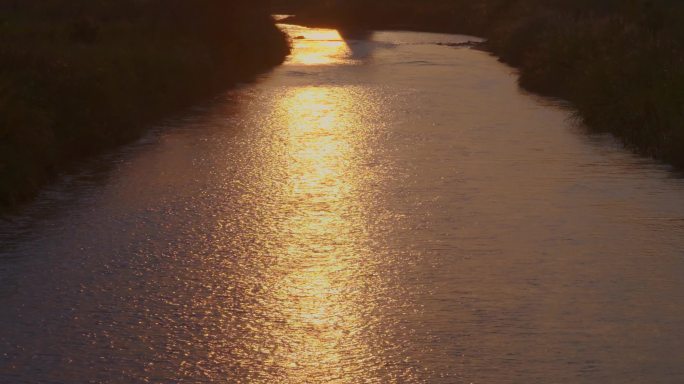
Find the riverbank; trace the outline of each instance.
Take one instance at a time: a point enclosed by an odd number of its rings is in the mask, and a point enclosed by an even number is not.
[[[217,0],[185,1],[171,0],[99,2],[55,0],[40,2],[0,1],[0,207],[7,207],[29,198],[68,163],[137,138],[147,124],[217,93],[235,83],[248,81],[258,74],[282,62],[289,51],[287,38],[276,26],[265,8],[242,1],[225,2]]]
[[[631,150],[684,168],[684,5],[671,1],[605,1],[583,2],[561,0],[553,2],[533,0],[475,2],[459,0],[434,0],[422,1],[405,0],[393,2],[376,2],[371,5],[361,2],[332,3],[327,7],[320,7],[287,21],[306,25],[380,29],[403,29],[442,32],[476,34],[487,38],[486,48],[505,62],[519,69],[521,87],[548,96],[560,97],[572,102],[580,119],[592,130],[613,133]]]

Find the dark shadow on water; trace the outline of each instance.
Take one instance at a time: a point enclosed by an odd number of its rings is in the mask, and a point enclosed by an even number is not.
[[[374,36],[374,31],[370,30],[354,28],[342,28],[338,30],[340,35],[345,41],[352,40],[372,40],[373,34]]]
[[[346,28],[338,29],[339,34],[347,45],[351,53],[350,58],[354,60],[363,60],[371,58],[373,52],[376,47],[372,40],[374,33],[374,31],[364,29],[352,28]]]

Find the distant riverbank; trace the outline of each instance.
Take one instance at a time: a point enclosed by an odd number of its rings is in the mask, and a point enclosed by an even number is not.
[[[168,0],[100,2],[55,0],[40,2],[0,0],[0,207],[13,205],[32,196],[36,190],[72,161],[136,138],[147,124],[214,94],[236,83],[250,80],[257,74],[283,61],[290,49],[286,37],[274,24],[267,10],[244,1],[199,0],[195,1]]]
[[[476,2],[461,0],[415,0],[381,1],[372,3],[351,0],[344,2],[333,2],[326,7],[315,7],[287,21],[312,26],[381,29],[400,29],[473,34],[488,38],[486,48],[501,59],[519,69],[521,86],[541,94],[563,98],[573,103],[580,119],[594,131],[613,133],[631,150],[684,168],[684,5],[668,0],[602,1],[583,2],[572,0],[547,1],[533,0]]]

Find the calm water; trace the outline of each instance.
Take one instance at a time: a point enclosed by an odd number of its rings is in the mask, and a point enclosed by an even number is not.
[[[215,102],[171,121],[141,142],[89,165],[0,227],[0,383],[683,383],[684,371],[684,181],[660,165],[626,154],[610,138],[589,136],[569,121],[569,113],[555,103],[520,92],[513,71],[481,51],[437,44],[466,41],[468,37],[404,32],[353,34],[285,26],[294,38],[295,50],[288,62],[256,83],[228,93]]]

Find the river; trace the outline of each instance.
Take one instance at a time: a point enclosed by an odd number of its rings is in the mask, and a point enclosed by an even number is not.
[[[518,89],[515,72],[483,51],[450,45],[472,39],[465,36],[404,32],[358,33],[282,26],[293,37],[294,53],[283,66],[210,102],[166,121],[137,143],[82,165],[0,226],[0,383],[682,383],[684,374],[684,180],[664,166],[628,153],[609,137],[586,133],[562,102],[537,97]]]

